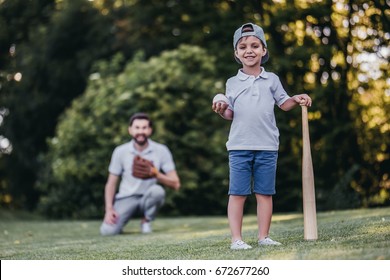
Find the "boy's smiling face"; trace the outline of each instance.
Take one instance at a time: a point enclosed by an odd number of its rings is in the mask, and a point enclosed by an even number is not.
[[[264,55],[266,54],[267,50],[258,38],[254,36],[248,36],[241,38],[237,45],[235,52],[236,57],[240,60],[244,67],[260,67],[261,61]]]

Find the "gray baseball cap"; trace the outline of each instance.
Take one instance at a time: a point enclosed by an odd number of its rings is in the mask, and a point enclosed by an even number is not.
[[[259,26],[255,24],[251,23],[248,23],[244,24],[234,32],[233,43],[234,50],[236,49],[238,41],[243,37],[248,36],[254,36],[258,38],[263,44],[266,49],[268,47],[267,46],[263,29]],[[266,54],[262,59],[262,64],[268,61],[269,57],[269,54],[268,49]],[[241,63],[237,57],[235,56],[236,61],[241,64]]]

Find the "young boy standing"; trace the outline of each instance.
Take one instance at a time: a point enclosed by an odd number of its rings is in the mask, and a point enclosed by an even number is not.
[[[291,97],[285,91],[277,75],[266,71],[261,65],[269,59],[269,55],[265,38],[262,28],[252,23],[248,23],[243,25],[234,32],[233,43],[235,59],[242,65],[236,76],[230,78],[226,83],[226,95],[218,94],[214,97],[212,109],[222,117],[232,122],[228,140],[226,144],[229,155],[230,180],[229,185],[228,219],[232,237],[231,249],[237,250],[253,248],[242,240],[242,227],[244,203],[248,195],[252,193],[252,180],[257,203],[258,237],[258,245],[282,245],[269,237],[269,231],[272,217],[273,205],[272,197],[275,193],[275,181],[279,142],[279,132],[275,122],[274,108],[275,104],[285,111],[290,110],[298,105],[311,106],[311,98],[306,94],[295,95]]]

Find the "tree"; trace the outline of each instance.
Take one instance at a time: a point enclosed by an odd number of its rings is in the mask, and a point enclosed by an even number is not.
[[[47,150],[45,139],[53,136],[58,118],[74,99],[84,93],[93,64],[98,58],[107,60],[119,51],[125,57],[117,66],[120,70],[139,50],[143,51],[145,60],[166,50],[176,50],[180,44],[200,46],[215,58],[215,76],[223,81],[236,73],[238,66],[233,60],[232,34],[239,25],[249,21],[260,24],[265,31],[271,57],[265,69],[277,72],[290,95],[306,91],[315,101],[309,112],[314,168],[316,179],[318,210],[362,206],[386,205],[390,203],[389,184],[389,88],[388,84],[389,32],[388,10],[385,1],[344,0],[340,1],[233,1],[227,0],[193,1],[122,1],[118,0],[72,1],[31,0],[28,5],[19,0],[11,1],[3,0],[0,5],[0,57],[1,67],[0,112],[8,112],[0,129],[0,134],[11,140],[14,149],[10,156],[2,155],[0,159],[2,170],[0,176],[1,192],[9,205],[34,207],[40,195],[33,186],[40,170],[38,160]],[[281,134],[275,211],[300,211],[301,191],[300,164],[301,137],[299,109],[286,114],[276,109],[277,118]],[[227,123],[223,123],[220,133],[226,141]],[[222,149],[218,159],[226,155]],[[11,77],[22,78],[19,83]],[[168,127],[180,134],[179,129]],[[217,202],[219,197],[209,198]],[[35,129],[38,122],[41,129]]]
[[[38,157],[46,151],[46,138],[54,133],[58,117],[74,98],[84,91],[91,66],[95,59],[103,57],[112,51],[110,25],[106,18],[101,16],[98,10],[94,9],[87,1],[78,0],[54,6],[54,1],[29,1],[29,6],[23,1],[3,1],[0,5],[0,19],[7,23],[6,36],[0,58],[8,62],[8,68],[2,70],[8,78],[0,96],[2,105],[9,112],[1,131],[12,143],[13,150],[10,155],[2,155],[1,159],[6,179],[1,181],[9,197],[8,204],[30,210],[34,209],[39,198],[39,193],[34,188],[37,173],[39,172]]]
[[[313,157],[316,179],[318,209],[352,208],[362,204],[366,206],[390,202],[388,171],[389,159],[387,140],[390,132],[387,127],[388,119],[389,98],[385,95],[385,81],[389,47],[388,43],[389,33],[385,32],[388,22],[385,13],[385,3],[378,1],[323,1],[310,4],[304,1],[288,2],[281,1],[276,3],[265,3],[259,11],[265,25],[266,33],[270,35],[271,66],[281,77],[289,92],[307,92],[314,98],[314,105],[310,110]],[[299,158],[300,148],[299,136],[294,129],[300,120],[285,114],[279,114],[281,126],[281,137],[280,166],[290,166],[285,170],[280,170],[281,174],[279,181],[282,186],[295,186],[300,184],[299,169],[291,173],[291,167],[296,166],[293,162]],[[362,81],[362,69],[364,65],[360,59],[368,54],[373,57],[378,69],[376,76],[364,75],[367,82]],[[299,188],[290,187],[286,190],[282,189],[281,198],[296,201],[300,193]],[[366,124],[372,108],[375,108],[375,125],[372,121],[369,130]],[[285,139],[283,135],[292,136]],[[367,72],[373,71],[369,68]]]
[[[31,209],[32,204],[31,201],[36,201],[38,196],[36,192],[32,190],[31,180],[34,176],[31,166],[32,159],[30,154],[26,151],[24,154],[25,158],[21,159],[23,147],[29,146],[30,152],[34,147],[31,143],[31,135],[27,134],[21,136],[24,132],[25,124],[28,114],[24,105],[31,95],[31,89],[21,88],[20,85],[25,83],[23,78],[25,74],[20,66],[23,55],[21,54],[24,45],[32,39],[32,30],[38,29],[48,22],[52,10],[54,6],[54,0],[47,0],[35,1],[26,5],[25,1],[10,1],[5,0],[0,2],[0,116],[2,121],[0,123],[0,138],[4,141],[0,150],[0,164],[2,168],[0,179],[0,205],[12,205],[16,207],[26,206]],[[25,91],[28,93],[21,97],[19,93]],[[25,187],[25,182],[30,182],[29,186]],[[25,64],[29,62],[27,58]],[[13,198],[18,198],[16,202]],[[24,139],[27,143],[23,144]]]

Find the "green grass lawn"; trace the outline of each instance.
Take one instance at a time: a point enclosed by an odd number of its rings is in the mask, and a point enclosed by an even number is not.
[[[240,260],[244,259],[297,260],[365,260],[390,259],[390,208],[377,208],[317,213],[319,239],[315,241],[304,241],[303,236],[303,217],[300,213],[274,214],[271,229],[271,237],[284,245],[277,247],[256,247],[257,224],[255,215],[245,215],[243,229],[244,239],[255,248],[241,252],[229,250],[230,236],[226,217],[197,217],[159,218],[153,223],[154,233],[144,235],[139,233],[139,220],[133,220],[126,226],[124,234],[112,237],[103,237],[98,234],[101,221],[50,221],[6,213],[0,213],[0,259],[5,260],[121,260],[163,260],[167,259],[186,260]]]

